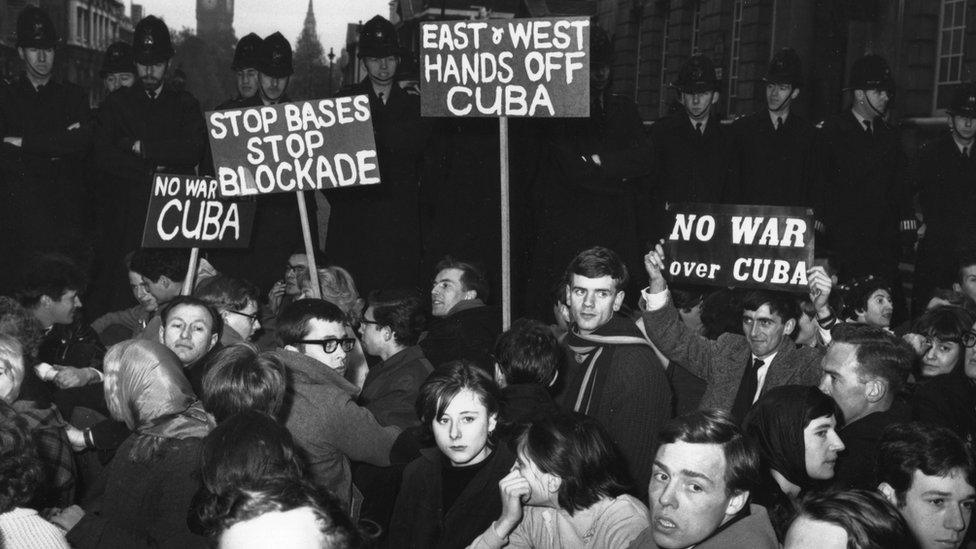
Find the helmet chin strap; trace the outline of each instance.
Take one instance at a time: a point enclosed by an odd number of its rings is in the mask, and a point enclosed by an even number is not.
[[[884,117],[886,111],[881,111],[876,108],[871,101],[868,95],[866,89],[863,93],[866,101],[869,107],[875,112],[877,117]]]
[[[792,100],[792,91],[780,104],[777,108],[773,109],[768,109],[770,112],[777,113],[781,112],[787,108],[791,104]]]

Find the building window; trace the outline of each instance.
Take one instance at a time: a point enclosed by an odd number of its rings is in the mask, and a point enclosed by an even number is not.
[[[737,90],[741,35],[741,28],[743,5],[743,0],[735,0],[733,6],[731,42],[728,81],[728,95],[727,112],[730,116],[734,114],[735,101],[737,96]]]
[[[662,43],[661,52],[659,110],[659,116],[663,116],[667,115],[670,94],[668,89],[667,72],[667,58],[670,28],[670,10],[666,10],[664,17],[662,32]]]
[[[697,55],[701,53],[699,37],[700,37],[701,9],[701,1],[695,2],[692,23],[692,46],[691,51],[692,55]]]
[[[960,83],[962,75],[963,45],[965,30],[965,0],[942,0],[942,8],[940,16],[940,29],[938,42],[937,73],[937,84],[935,104],[936,109],[944,107],[944,103],[948,101],[949,91],[954,85]]]

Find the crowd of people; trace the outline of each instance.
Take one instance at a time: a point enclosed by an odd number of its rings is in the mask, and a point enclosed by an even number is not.
[[[789,48],[774,55],[766,75],[766,110],[725,125],[717,118],[718,80],[707,56],[691,56],[675,82],[681,109],[644,131],[633,102],[611,93],[612,42],[598,27],[591,34],[591,118],[553,121],[528,132],[541,149],[526,316],[505,327],[483,261],[447,255],[428,263],[419,198],[426,142],[438,129],[420,118],[417,89],[399,80],[402,51],[391,23],[380,16],[362,25],[359,52],[368,77],[342,93],[369,95],[383,184],[330,197],[332,214],[325,253],[298,246],[297,202],[285,195],[260,196],[250,249],[214,252],[192,264],[187,250],[139,248],[152,172],[212,173],[200,106],[165,79],[173,50],[165,23],[150,15],[137,24],[132,44],[114,44],[106,54],[103,76],[111,92],[92,116],[78,87],[50,80],[57,36],[46,12],[29,5],[18,17],[17,44],[26,72],[22,79],[0,86],[0,174],[3,271],[0,322],[0,546],[12,548],[226,547],[593,548],[958,548],[970,543],[976,478],[976,253],[971,252],[976,85],[961,85],[947,115],[949,131],[921,149],[914,171],[885,115],[895,81],[881,56],[866,56],[851,66],[851,109],[815,127],[789,110],[803,83],[800,59]],[[663,204],[676,201],[804,206],[814,211],[818,259],[806,274],[807,293],[670,284],[661,234],[672,222]],[[233,63],[240,95],[219,108],[238,108],[286,102],[292,49],[279,33],[241,38]],[[897,262],[917,257],[911,296],[903,291]]]

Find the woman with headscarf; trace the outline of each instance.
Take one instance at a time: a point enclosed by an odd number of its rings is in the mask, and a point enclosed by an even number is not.
[[[198,473],[202,440],[213,427],[213,423],[194,394],[183,372],[180,360],[168,349],[159,343],[142,340],[131,340],[113,346],[106,355],[104,366],[104,389],[106,402],[113,419],[124,422],[132,433],[119,448],[84,507],[71,506],[50,519],[69,532],[67,538],[74,548],[157,547],[190,548],[207,546],[206,539],[190,532],[186,519],[191,500],[199,487]]]
[[[760,397],[744,420],[743,431],[756,445],[760,454],[763,472],[763,478],[758,489],[751,494],[752,502],[766,507],[778,538],[781,543],[796,509],[795,501],[803,494],[817,487],[818,482],[833,478],[837,456],[845,447],[836,432],[838,414],[834,400],[814,387],[802,386],[782,386],[770,390]]]

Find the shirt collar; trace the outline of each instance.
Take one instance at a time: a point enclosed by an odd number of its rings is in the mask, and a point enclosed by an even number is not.
[[[770,118],[773,128],[776,128],[776,122],[777,118],[781,118],[784,125],[785,125],[789,116],[789,112],[781,113],[776,113],[772,111],[767,110],[768,115],[769,114]]]
[[[874,121],[869,120],[861,115],[853,109],[851,109],[851,112],[858,122],[862,130],[866,129],[865,122],[869,122],[873,129]]]

